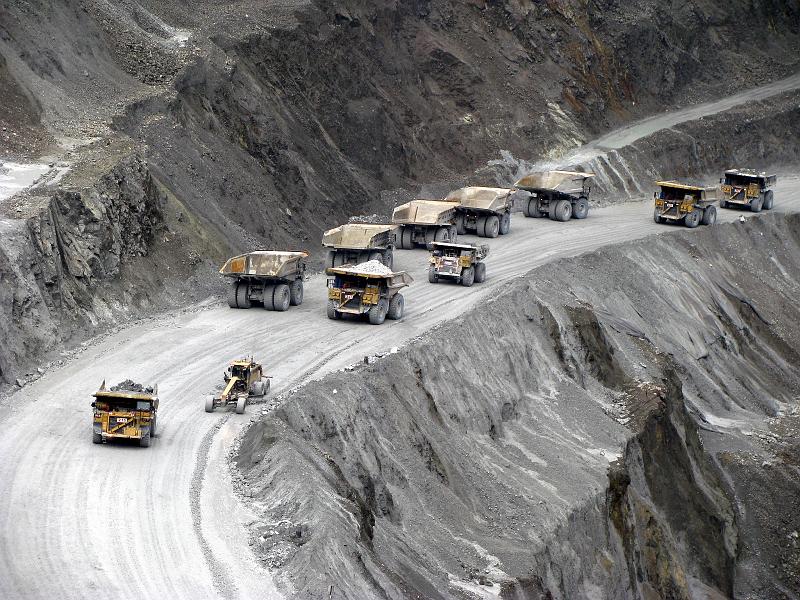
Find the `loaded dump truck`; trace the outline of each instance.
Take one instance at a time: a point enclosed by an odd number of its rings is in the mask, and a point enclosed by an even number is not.
[[[747,169],[732,169],[725,172],[725,178],[720,180],[723,197],[720,200],[720,208],[747,207],[753,212],[772,209],[774,204],[773,192],[770,188],[775,187],[778,176]]]
[[[338,319],[345,315],[367,315],[370,323],[376,325],[382,324],[387,319],[400,320],[404,313],[404,297],[398,292],[413,281],[412,277],[404,272],[394,272],[378,261],[370,261],[359,265],[329,268],[325,271],[328,276],[328,294],[327,315],[329,319]]]
[[[219,396],[209,396],[205,401],[205,412],[213,412],[217,406],[233,405],[237,414],[243,414],[248,401],[251,397],[263,397],[270,388],[270,380],[263,375],[262,366],[251,358],[233,361],[224,374],[225,388]]]
[[[456,205],[452,202],[446,202],[431,200],[414,200],[393,209],[392,223],[400,226],[397,246],[402,249],[412,249],[417,246],[424,246],[435,241],[444,242],[455,242],[457,237],[456,220]]]
[[[513,196],[517,190],[503,188],[467,187],[451,192],[444,201],[458,203],[458,207],[455,222],[458,235],[473,231],[479,236],[492,238],[509,233],[511,225],[511,213],[513,206]]]
[[[219,272],[233,280],[228,295],[228,303],[231,308],[250,308],[254,302],[261,304],[266,310],[286,311],[290,305],[295,306],[302,304],[303,298],[303,281],[305,277],[307,252],[271,251],[256,251],[229,259]]]
[[[564,222],[572,218],[583,219],[588,216],[589,208],[588,200],[591,190],[590,180],[596,175],[589,173],[555,170],[529,174],[516,182],[515,188],[528,192],[530,196],[523,206],[523,212],[526,217],[537,218],[547,216],[551,219]]]
[[[94,411],[92,441],[96,444],[117,439],[137,440],[141,447],[150,447],[151,438],[156,436],[157,414],[159,403],[157,386],[147,387],[127,380],[107,390],[105,380],[94,395],[95,401],[91,403]]]
[[[336,267],[348,264],[357,264],[373,260],[377,260],[391,269],[393,265],[393,251],[396,244],[400,229],[397,225],[349,223],[324,232],[322,245],[329,248],[326,267]]]
[[[431,252],[428,279],[430,283],[438,283],[440,279],[450,280],[468,287],[476,283],[483,283],[486,279],[486,266],[483,260],[488,254],[489,246],[485,244],[479,246],[472,244],[454,244],[433,242],[429,247]]]
[[[662,189],[654,194],[655,205],[654,214],[655,223],[676,222],[683,222],[688,228],[694,228],[701,224],[706,225],[713,225],[716,221],[717,215],[714,203],[720,199],[720,189],[716,187],[706,187],[690,185],[672,181],[660,181],[655,183]]]

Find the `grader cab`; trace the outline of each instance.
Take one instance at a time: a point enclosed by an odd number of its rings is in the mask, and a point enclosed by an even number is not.
[[[232,361],[223,376],[225,384],[223,391],[219,396],[209,396],[205,403],[205,412],[213,412],[216,407],[228,405],[234,406],[237,414],[243,414],[250,397],[263,397],[268,392],[270,385],[270,379],[263,375],[262,366],[251,358]]]

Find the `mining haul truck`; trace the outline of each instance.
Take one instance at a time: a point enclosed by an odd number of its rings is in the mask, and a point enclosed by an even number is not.
[[[248,401],[251,397],[263,397],[270,388],[270,380],[263,375],[262,366],[251,358],[233,361],[224,374],[225,388],[219,396],[209,396],[205,402],[205,412],[213,412],[217,406],[233,405],[237,414],[243,414]]]
[[[777,184],[777,176],[746,169],[741,170],[733,169],[725,172],[725,177],[720,182],[723,196],[720,200],[720,208],[747,207],[753,212],[772,209],[774,204],[773,190],[769,189]]]
[[[441,279],[453,281],[467,287],[471,287],[475,283],[483,283],[486,279],[486,266],[483,260],[489,253],[489,245],[439,243],[435,242],[428,246],[431,252],[428,279],[430,283],[438,283]]]
[[[511,213],[513,206],[513,196],[517,190],[501,188],[473,187],[467,187],[451,192],[444,201],[458,203],[458,207],[455,222],[458,235],[474,231],[478,236],[492,238],[509,233],[511,225]]]
[[[400,226],[397,247],[403,249],[412,249],[417,246],[424,246],[435,241],[444,242],[456,242],[457,230],[455,225],[457,210],[455,203],[430,200],[414,200],[393,209],[392,223]]]
[[[256,251],[229,259],[219,272],[225,276],[233,279],[228,295],[228,303],[231,308],[250,308],[254,302],[261,304],[266,310],[286,311],[290,305],[297,306],[303,302],[303,281],[305,277],[307,252]]]
[[[393,252],[401,228],[396,225],[374,224],[349,223],[324,232],[322,245],[329,248],[326,267],[338,267],[347,264],[358,264],[372,260],[377,260],[391,269],[393,265]]]
[[[94,395],[95,400],[92,404],[94,411],[92,442],[97,444],[107,441],[123,439],[138,440],[139,446],[150,447],[151,438],[156,436],[157,413],[159,404],[157,386],[147,387],[127,381],[107,389],[104,380],[100,388]]]
[[[360,265],[329,268],[325,271],[328,276],[328,293],[327,316],[331,319],[338,319],[345,315],[367,315],[370,323],[376,325],[382,324],[387,319],[400,320],[404,312],[404,297],[398,292],[413,281],[412,277],[404,272],[393,272],[377,261],[371,261]]]
[[[591,190],[590,180],[596,175],[589,173],[556,170],[529,174],[515,183],[515,188],[528,192],[530,196],[523,206],[523,212],[526,217],[536,218],[546,216],[553,220],[565,222],[572,218],[583,219],[588,216],[589,208],[588,200]]]
[[[660,181],[655,183],[662,189],[654,194],[655,205],[654,214],[655,223],[676,222],[683,222],[688,228],[694,228],[701,224],[712,225],[716,222],[717,214],[714,204],[720,197],[721,193],[719,187],[706,187],[684,184],[673,181]]]

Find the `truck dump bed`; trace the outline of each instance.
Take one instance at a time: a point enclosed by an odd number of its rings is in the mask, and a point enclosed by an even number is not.
[[[656,185],[660,187],[667,197],[679,197],[683,192],[686,195],[699,196],[702,201],[715,201],[722,198],[721,189],[717,186],[698,186],[682,183],[675,181],[656,181]]]
[[[549,190],[558,191],[567,194],[574,194],[582,192],[584,181],[588,178],[595,177],[594,173],[575,172],[554,170],[529,174],[516,182],[514,187],[520,189],[528,191]]]
[[[397,225],[349,223],[329,230],[324,233],[322,244],[327,247],[359,250],[363,249],[384,248],[394,245],[398,229]]]
[[[255,251],[250,253],[234,257],[228,260],[219,272],[225,276],[234,277],[263,277],[290,278],[300,269],[299,263],[309,255],[305,252],[265,251]]]
[[[456,207],[453,202],[446,202],[430,200],[415,200],[399,206],[394,209],[392,216],[392,222],[396,224],[439,225],[446,225],[450,224],[455,215]]]
[[[512,204],[512,196],[516,190],[504,188],[472,187],[465,187],[450,193],[445,199],[446,202],[455,202],[463,207],[478,210],[496,212],[501,212]]]
[[[777,175],[772,174],[768,174],[765,172],[759,172],[749,169],[730,169],[725,171],[726,177],[735,179],[737,178],[754,180],[759,182],[763,181],[763,187],[767,188],[776,186],[777,180]]]
[[[477,245],[471,244],[444,243],[440,242],[434,242],[429,246],[433,249],[445,250],[448,249],[454,249],[458,251],[466,250],[470,251],[474,250],[476,254],[476,258],[480,260],[484,259],[489,253],[490,248],[488,244],[481,244]]]

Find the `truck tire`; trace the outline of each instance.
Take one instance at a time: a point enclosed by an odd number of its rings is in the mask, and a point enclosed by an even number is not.
[[[700,223],[702,219],[702,213],[699,209],[694,209],[684,217],[684,222],[687,228],[696,228]]]
[[[451,240],[451,232],[449,227],[439,227],[435,232],[434,237],[434,241],[437,242],[449,243]]]
[[[237,401],[235,411],[238,414],[242,414],[245,412],[245,408],[247,403],[247,398],[242,396],[237,399]]]
[[[139,443],[140,447],[149,447],[151,443],[151,435],[149,430],[148,429],[147,433],[140,438]]]
[[[277,284],[275,288],[273,299],[274,310],[283,312],[289,309],[291,298],[291,293],[288,285],[284,284]]]
[[[526,217],[535,218],[541,218],[542,216],[539,200],[538,198],[530,198],[525,206],[524,213]]]
[[[434,267],[430,266],[428,270],[428,279],[429,283],[433,283],[434,284],[438,283],[439,279]]]
[[[237,294],[238,282],[233,282],[230,286],[228,290],[228,294],[227,298],[228,304],[230,308],[238,308],[237,298]]]
[[[328,300],[327,305],[327,315],[329,319],[338,319],[342,316],[337,312],[335,302],[332,300]]]
[[[240,282],[237,286],[236,293],[236,298],[237,304],[239,308],[247,309],[251,308],[252,304],[249,298],[249,284],[246,282]]]
[[[335,262],[336,252],[335,250],[329,250],[327,254],[326,262],[326,266],[327,268],[331,268],[335,266]]]
[[[702,224],[710,226],[715,224],[717,218],[717,214],[715,206],[709,206],[704,209],[702,216]]]
[[[404,312],[404,298],[401,293],[396,293],[391,299],[389,303],[389,307],[386,315],[388,319],[394,320],[398,320],[402,319]]]
[[[755,198],[750,201],[749,205],[751,212],[757,213],[762,211],[763,204],[763,200],[760,196]]]
[[[563,222],[569,221],[572,216],[572,205],[570,201],[562,199],[554,203],[551,202],[549,215],[552,220]]]
[[[664,223],[664,219],[661,216],[661,214],[658,208],[655,208],[653,217],[655,223],[660,224]]]
[[[389,269],[393,269],[394,261],[393,252],[391,249],[387,250],[384,256],[384,263]]]
[[[410,227],[403,227],[400,238],[401,240],[401,248],[406,249],[414,249],[413,234],[413,229]]]
[[[382,263],[383,265],[383,256],[381,252],[374,251],[368,254],[368,261],[377,261]]]
[[[302,305],[303,300],[304,296],[304,285],[302,279],[296,279],[292,284],[290,288],[290,304],[293,306],[298,306]]]
[[[720,200],[720,207],[724,209],[730,208],[729,207],[729,203],[725,200]]]
[[[206,398],[205,405],[205,412],[210,413],[214,411],[214,400],[213,396],[209,396]]]
[[[457,214],[455,222],[456,231],[458,235],[462,235],[466,234],[466,217],[462,214]]]
[[[485,237],[490,238],[494,238],[498,237],[500,230],[500,220],[498,216],[494,215],[489,215],[491,216],[486,217],[484,228]]]
[[[485,237],[485,232],[486,216],[482,217],[478,217],[476,220],[476,235],[480,237]]]
[[[275,285],[270,284],[266,284],[263,289],[262,298],[263,308],[270,311],[275,310],[274,303],[274,297]]]
[[[473,267],[468,267],[463,270],[461,276],[461,284],[466,287],[471,287],[475,280],[475,271]]]
[[[509,213],[505,213],[500,217],[499,228],[499,235],[506,235],[510,232],[511,226],[511,216]]]
[[[586,197],[581,196],[575,203],[573,210],[573,218],[578,219],[584,219],[588,216],[589,208],[589,203]]]
[[[486,266],[484,262],[480,262],[475,265],[474,270],[474,283],[483,283],[486,279]]]
[[[150,434],[153,438],[157,436],[157,418],[155,417],[154,416],[151,420],[150,430]]]
[[[450,241],[451,243],[455,243],[457,242],[458,234],[457,229],[454,225],[449,227],[450,233]]]
[[[92,442],[95,444],[101,444],[102,442],[102,434],[100,434],[93,432],[92,435]]]
[[[763,204],[762,206],[764,210],[771,210],[774,205],[774,195],[772,190],[765,191]]]
[[[381,298],[378,303],[374,305],[369,309],[368,316],[370,324],[377,325],[383,324],[386,318],[388,310],[388,300],[384,298]]]

